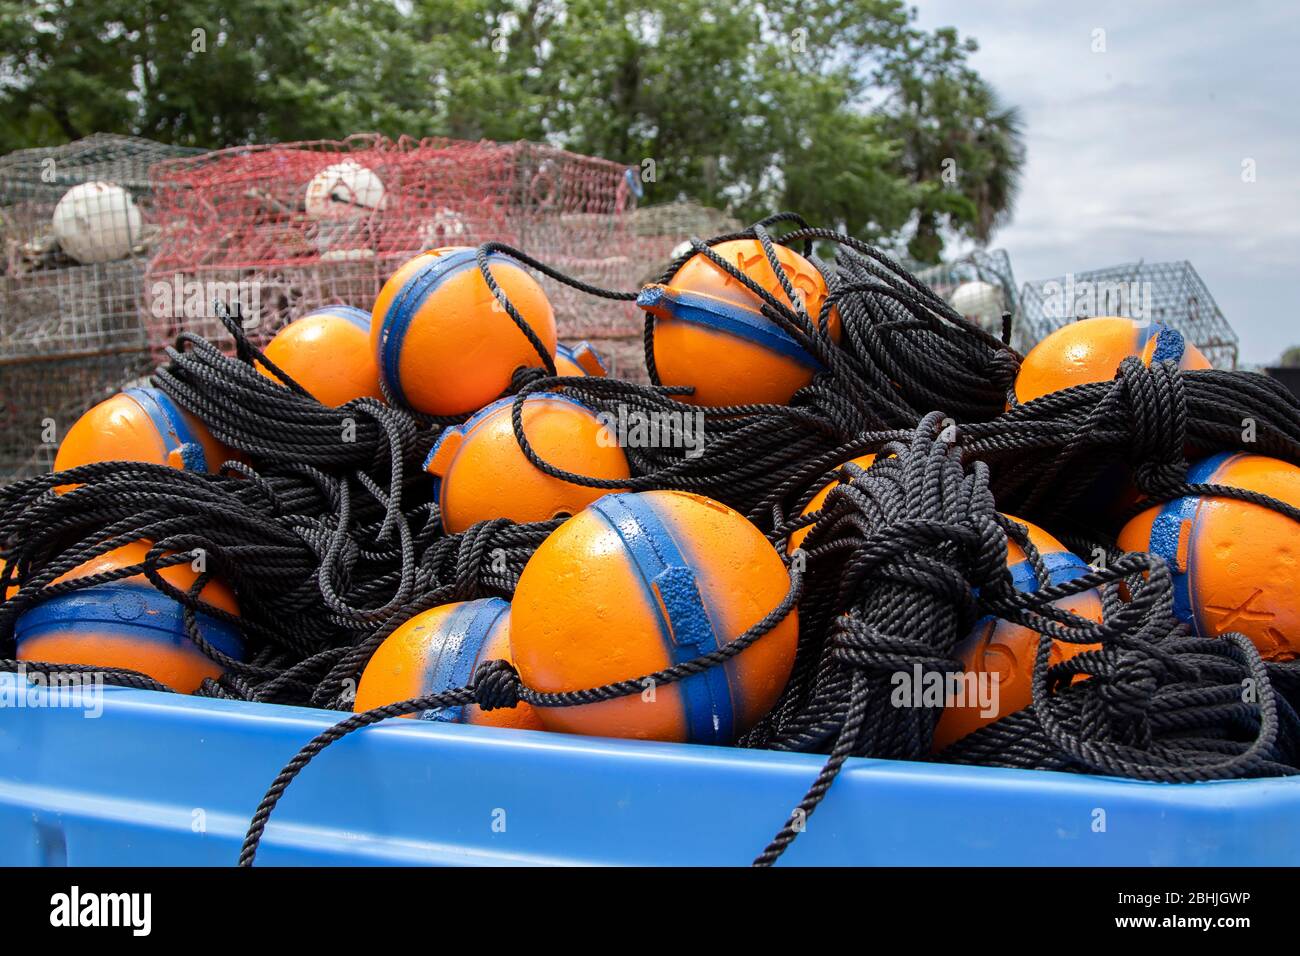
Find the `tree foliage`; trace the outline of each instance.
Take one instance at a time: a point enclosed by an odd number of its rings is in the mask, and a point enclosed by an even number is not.
[[[921,32],[900,0],[798,0],[779,4],[750,0],[353,0],[336,3],[269,0],[0,0],[0,151],[55,144],[99,131],[131,133],[170,143],[207,147],[345,136],[354,132],[539,140],[637,166],[652,200],[693,198],[749,219],[785,207],[869,240],[906,237],[911,256],[935,262],[949,233],[985,242],[1012,210],[1022,155],[1018,114],[1003,105],[968,63],[975,44],[952,31]]]

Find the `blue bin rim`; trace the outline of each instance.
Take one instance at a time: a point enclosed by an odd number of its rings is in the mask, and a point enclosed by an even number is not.
[[[267,829],[258,864],[493,863],[744,865],[767,843],[823,766],[822,755],[578,736],[394,718],[356,732],[320,754],[291,786]],[[1169,784],[1067,773],[852,757],[782,864],[1009,865],[1283,865],[1300,862],[1300,777]],[[0,708],[0,863],[233,864],[253,809],[286,761],[313,737],[347,716],[342,712],[103,687],[103,719],[88,722],[73,707]],[[463,818],[503,798],[517,815],[508,837],[468,829]],[[208,833],[189,832],[189,807],[210,808]],[[1110,817],[1105,840],[1090,835],[1090,815],[1100,806]],[[17,686],[14,673],[0,673],[0,693],[8,704]],[[42,703],[69,690],[28,689]],[[710,818],[698,810],[722,802],[728,812]],[[152,807],[143,819],[130,819],[133,807]],[[120,759],[136,762],[132,773],[122,773]]]

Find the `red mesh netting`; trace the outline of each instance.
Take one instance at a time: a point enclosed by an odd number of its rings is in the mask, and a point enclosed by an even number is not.
[[[211,301],[241,302],[254,340],[264,344],[282,325],[324,305],[343,302],[369,311],[381,285],[401,263],[425,248],[502,240],[575,277],[608,289],[632,290],[661,273],[675,247],[690,235],[708,236],[734,230],[739,224],[717,211],[684,202],[638,208],[639,170],[543,145],[384,137],[368,133],[343,140],[248,146],[197,154],[121,137],[99,136],[55,149],[23,151],[0,159],[0,423],[0,480],[47,468],[52,450],[42,435],[51,408],[63,429],[83,410],[146,370],[182,330],[227,341]],[[562,341],[590,340],[618,375],[644,381],[641,313],[632,305],[592,297],[540,276],[556,311]],[[51,216],[70,188],[91,181],[134,197],[84,206],[84,230],[104,257],[81,263],[61,249]],[[120,250],[100,250],[97,242],[123,235],[129,240]]]
[[[208,304],[213,297],[241,299],[257,339],[264,340],[283,324],[319,306],[340,301],[368,310],[384,280],[406,259],[426,248],[503,240],[587,282],[620,289],[636,288],[651,262],[662,260],[667,236],[645,247],[632,223],[635,175],[624,166],[537,144],[398,139],[363,134],[341,141],[241,147],[159,163],[152,172],[160,187],[153,216],[162,233],[144,288],[151,341],[161,348],[184,329],[215,337],[219,328]],[[598,301],[545,279],[564,338],[629,336],[639,332],[640,316],[631,305]]]

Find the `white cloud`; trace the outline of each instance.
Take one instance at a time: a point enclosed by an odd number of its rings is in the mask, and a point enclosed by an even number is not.
[[[1131,261],[1191,260],[1241,338],[1242,361],[1267,364],[1300,338],[1296,294],[1300,289],[1300,83],[1300,7],[1277,3],[1101,2],[1076,11],[1048,2],[1003,2],[983,6],[959,0],[919,0],[921,26],[954,26],[981,43],[973,62],[1006,100],[1021,107],[1025,119],[1028,161],[1014,220],[995,237],[993,245],[1007,248],[1020,282]],[[1255,160],[1256,182],[1242,182],[1242,160]],[[1094,29],[1105,29],[1106,53],[1093,53]]]

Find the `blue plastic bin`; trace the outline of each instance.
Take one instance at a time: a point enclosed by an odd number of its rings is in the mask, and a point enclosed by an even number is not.
[[[746,864],[763,848],[822,766],[819,756],[620,741],[394,719],[355,734],[326,750],[290,787],[265,834],[258,864]],[[249,817],[280,767],[299,747],[340,715],[324,711],[201,699],[104,687],[101,714],[71,705],[68,692],[29,688],[11,673],[0,676],[0,865],[234,865]],[[782,864],[1002,865],[1260,865],[1300,863],[1300,778],[1187,785],[1159,785],[1077,775],[852,759]]]

